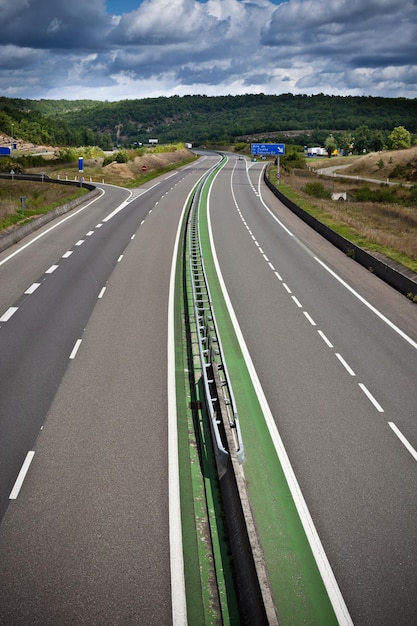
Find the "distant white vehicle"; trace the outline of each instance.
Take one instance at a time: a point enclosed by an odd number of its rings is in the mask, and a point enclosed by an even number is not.
[[[307,155],[308,157],[323,156],[327,156],[327,151],[325,148],[319,147],[310,147],[312,148],[308,148]]]

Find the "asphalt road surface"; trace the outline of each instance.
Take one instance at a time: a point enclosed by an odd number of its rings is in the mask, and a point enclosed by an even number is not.
[[[168,506],[167,403],[167,326],[169,283],[175,239],[184,204],[191,188],[214,160],[202,159],[195,164],[155,180],[134,193],[106,186],[103,197],[54,228],[38,232],[20,246],[21,252],[12,257],[13,249],[0,256],[1,283],[8,286],[1,292],[0,362],[0,439],[1,511],[4,516],[0,529],[0,624],[168,624],[172,621]],[[32,462],[22,485],[17,490],[15,481],[25,460]]]
[[[172,622],[168,513],[167,417],[167,298],[174,240],[185,197],[208,163],[203,162],[150,185],[133,199],[127,191],[106,187],[101,199],[39,238],[10,259],[10,250],[0,255],[0,477],[0,508],[0,624],[168,624]],[[417,307],[325,242],[280,204],[260,182],[262,165],[232,158],[217,178],[210,197],[210,213],[216,251],[231,302],[276,423],[354,623],[360,625],[410,625],[417,614],[415,583],[417,511],[416,451]],[[35,452],[17,498],[9,500],[16,478],[29,452]]]
[[[411,625],[417,614],[416,577],[417,543],[417,311],[414,305],[322,239],[285,208],[261,182],[262,163],[250,163],[248,175],[245,162],[231,160],[218,176],[210,201],[210,211],[214,242],[220,267],[239,325],[299,483],[354,623],[366,625]]]

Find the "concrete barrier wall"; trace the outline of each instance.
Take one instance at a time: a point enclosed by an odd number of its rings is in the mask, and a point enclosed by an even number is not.
[[[370,271],[400,292],[405,295],[412,294],[417,296],[417,281],[403,273],[397,269],[378,259],[355,244],[340,235],[325,225],[305,211],[279,191],[269,179],[267,170],[265,170],[264,179],[268,187],[281,202],[294,213],[310,226],[334,245]]]

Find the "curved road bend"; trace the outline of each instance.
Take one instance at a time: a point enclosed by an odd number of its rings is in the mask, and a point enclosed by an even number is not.
[[[213,159],[203,160],[151,182],[133,194],[105,186],[106,194],[89,208],[49,231],[14,256],[0,255],[0,279],[9,288],[1,294],[0,352],[1,356],[0,443],[1,507],[4,515],[0,529],[0,624],[168,624],[172,620],[168,512],[167,405],[167,314],[170,272],[175,239],[185,199],[198,178],[213,163]],[[12,487],[28,451],[35,454],[20,490]]]
[[[215,246],[221,270],[235,313],[274,419],[354,624],[372,626],[410,625],[417,614],[417,596],[415,591],[417,552],[417,310],[413,304],[335,249],[283,206],[261,181],[262,165],[232,159],[217,177],[210,199],[210,212]],[[246,455],[251,455],[250,441],[245,441]],[[238,405],[244,441],[245,425]]]

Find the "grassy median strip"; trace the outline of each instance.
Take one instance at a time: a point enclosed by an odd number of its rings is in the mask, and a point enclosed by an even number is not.
[[[319,624],[324,625],[337,624],[337,620],[299,517],[272,440],[234,329],[221,288],[214,263],[210,244],[206,209],[209,184],[205,188],[200,215],[200,232],[204,261],[217,323],[220,332],[223,349],[236,400],[246,454],[244,469],[259,535],[281,624]]]

